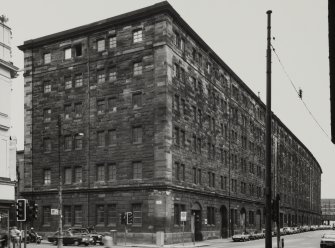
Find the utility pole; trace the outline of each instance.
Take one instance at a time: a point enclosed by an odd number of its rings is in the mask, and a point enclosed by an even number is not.
[[[59,221],[59,225],[58,244],[58,248],[62,248],[63,244],[63,239],[62,220],[62,200],[63,202],[62,195],[62,180],[61,161],[61,138],[62,134],[61,129],[61,115],[58,115],[58,163],[59,183],[59,188],[58,192],[59,208],[58,213]]]
[[[272,191],[271,182],[271,156],[272,152],[271,141],[271,116],[272,118],[271,109],[271,15],[272,11],[268,10],[266,13],[267,15],[267,19],[268,23],[267,28],[267,57],[266,80],[267,85],[266,92],[266,149],[266,200],[265,204],[266,210],[266,229],[265,248],[272,248],[272,230],[271,226],[272,222],[271,220],[272,216],[271,205],[272,196],[271,189]]]

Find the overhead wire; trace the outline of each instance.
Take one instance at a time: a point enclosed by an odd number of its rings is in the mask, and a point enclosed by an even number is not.
[[[271,43],[271,47],[280,65],[286,76],[290,82],[295,91],[302,102],[304,106],[309,114],[319,127],[322,131],[327,137],[330,141],[330,137],[324,129],[320,124],[309,108],[305,101],[304,101],[302,97],[299,96],[299,92],[293,81],[288,73],[285,68],[275,49]]]

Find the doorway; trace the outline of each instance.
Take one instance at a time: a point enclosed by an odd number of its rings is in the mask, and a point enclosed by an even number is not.
[[[199,203],[194,203],[191,209],[191,214],[192,218],[191,221],[191,229],[194,235],[194,241],[201,241],[203,240],[202,231],[201,233],[202,225],[202,220],[201,207]]]
[[[221,237],[224,238],[228,238],[228,226],[227,209],[223,204],[220,209],[221,217]]]

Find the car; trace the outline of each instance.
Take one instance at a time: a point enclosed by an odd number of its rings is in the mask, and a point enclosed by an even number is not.
[[[250,239],[254,240],[263,238],[265,237],[264,233],[260,232],[262,231],[257,230],[255,231],[250,233]]]
[[[251,240],[250,239],[250,234],[246,232],[242,232],[241,234],[237,234],[233,236],[232,237],[232,238],[234,242],[239,241],[244,241],[242,242],[247,241]]]
[[[88,235],[78,234],[73,233],[70,231],[63,231],[63,245],[80,245],[82,244],[86,246],[93,244],[93,238]],[[58,243],[59,232],[57,232],[53,235],[48,237],[47,240],[55,245],[59,244]]]
[[[93,244],[97,244],[104,245],[103,240],[103,235],[99,234],[94,230],[91,230],[91,231],[87,228],[69,228],[68,230],[75,234],[87,235],[93,238]]]
[[[321,238],[320,244],[320,248],[333,247],[335,247],[335,234],[333,233],[329,233],[331,234],[323,234]]]

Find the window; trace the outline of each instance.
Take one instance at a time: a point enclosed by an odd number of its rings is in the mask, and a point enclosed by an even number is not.
[[[71,206],[63,206],[63,213],[64,225],[72,225],[72,219]]]
[[[44,138],[43,141],[44,152],[51,152],[51,139],[49,138]]]
[[[106,50],[105,49],[105,40],[104,39],[101,39],[97,40],[97,50],[98,52]]]
[[[132,132],[133,143],[142,143],[142,127],[140,126],[135,126],[137,127],[133,127]]]
[[[72,136],[68,135],[64,136],[64,150],[68,150],[66,151],[72,150]]]
[[[186,147],[186,134],[185,130],[182,130],[180,131],[181,135],[181,145],[182,147]]]
[[[97,165],[96,168],[96,181],[102,182],[105,181],[105,168],[103,164],[99,164],[101,165]]]
[[[42,215],[43,213],[43,225],[46,226],[50,226],[51,222],[50,220],[51,218],[51,210],[50,206],[43,206]]]
[[[97,134],[97,138],[98,146],[100,147],[104,147],[105,145],[105,132],[103,131],[98,131]]]
[[[105,212],[104,205],[97,205],[96,208],[96,224],[99,225],[104,225],[105,223]]]
[[[179,146],[180,142],[179,133],[179,127],[175,127],[174,130],[174,144],[178,146]]]
[[[72,108],[71,104],[68,104],[64,105],[64,117],[65,119],[69,119],[71,116]]]
[[[133,93],[132,98],[132,102],[133,108],[137,108],[142,106],[142,92],[135,92],[137,93]]]
[[[44,93],[48,93],[51,92],[51,84],[48,80],[47,82],[44,82]]]
[[[133,74],[134,76],[141,75],[142,75],[142,62],[137,62],[133,64]]]
[[[110,204],[108,205],[107,206],[107,221],[108,225],[112,225],[115,226],[118,220],[116,208],[116,204]]]
[[[116,112],[117,108],[117,103],[116,105],[117,100],[116,97],[110,97],[112,98],[108,98],[108,108],[110,112]]]
[[[135,43],[142,42],[143,38],[142,29],[138,29],[140,30],[135,30],[133,33],[133,43]]]
[[[222,176],[220,176],[220,187],[222,191],[224,188],[224,177]]]
[[[99,100],[97,100],[97,113],[99,114],[103,114],[105,111],[105,100],[103,99]]]
[[[75,76],[75,87],[81,87],[83,84],[83,78],[82,74],[78,74],[76,75]]]
[[[44,109],[43,113],[44,117],[44,122],[50,122],[51,118],[51,109],[49,108],[45,109]]]
[[[138,203],[134,203],[136,204],[132,204],[133,220],[133,224],[137,224],[141,225],[142,223],[142,204]]]
[[[213,207],[207,207],[207,224],[210,225],[215,225],[215,208]]]
[[[142,163],[140,162],[134,162],[132,163],[133,171],[133,179],[142,179]]]
[[[194,167],[192,169],[193,183],[196,184],[197,182],[197,169],[198,168]]]
[[[179,95],[175,95],[174,100],[174,109],[178,112],[180,112],[180,106],[179,99]]]
[[[72,55],[71,52],[71,48],[66,48],[64,51],[64,58],[65,60],[70,59],[71,59]]]
[[[201,184],[201,169],[198,169],[198,184]]]
[[[44,172],[44,185],[50,185],[51,183],[51,170],[49,169],[45,169]]]
[[[193,151],[196,152],[197,150],[197,139],[195,134],[193,134],[192,139],[193,147]]]
[[[109,164],[108,167],[108,179],[109,181],[113,181],[116,180],[116,171],[117,167],[116,169],[116,164]]]
[[[254,219],[254,212],[253,211],[249,211],[249,224],[254,225],[255,224],[254,221],[255,217]]]
[[[78,118],[82,117],[82,103],[80,102],[76,102],[78,103],[75,103],[74,107],[75,113],[75,117]]]
[[[74,182],[77,183],[82,183],[82,167],[75,167],[74,172]]]
[[[116,36],[112,36],[110,37],[109,38],[109,48],[116,48]]]
[[[76,44],[74,47],[75,56],[77,57],[82,56],[82,44]]]
[[[197,121],[197,110],[195,106],[192,106],[193,114],[193,119],[196,124]]]
[[[174,224],[176,225],[180,225],[182,224],[180,218],[181,220],[180,216],[182,211],[186,211],[184,210],[186,209],[184,204],[174,204]]]
[[[82,210],[82,206],[78,205],[76,206],[74,206],[74,225],[81,225],[82,223],[82,218],[83,214]]]
[[[112,130],[108,130],[108,139],[109,143],[107,143],[111,146],[116,145],[117,143],[116,129],[110,129]]]
[[[51,53],[45,53],[44,56],[44,64],[48,64],[51,63]]]
[[[176,179],[179,181],[185,181],[185,165],[183,164],[181,164],[177,162],[175,162],[176,175]]]
[[[68,77],[64,77],[65,90],[66,89],[71,89],[72,87],[72,80],[70,76],[66,76]]]
[[[109,71],[109,81],[113,82],[116,81],[117,77],[116,73],[116,69],[114,68],[110,68]]]
[[[71,184],[72,182],[72,172],[71,168],[65,168],[64,171],[64,184]]]
[[[104,83],[105,81],[105,71],[103,70],[99,70],[97,73],[97,83]]]

